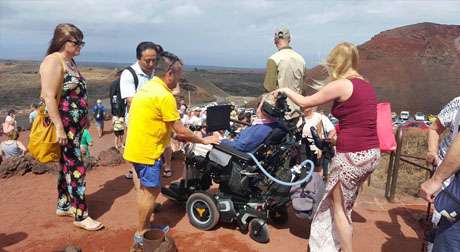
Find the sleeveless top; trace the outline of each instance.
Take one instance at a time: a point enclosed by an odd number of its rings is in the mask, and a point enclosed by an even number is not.
[[[71,69],[64,68],[64,77],[60,100],[58,106],[61,117],[63,121],[63,125],[66,130],[74,131],[73,134],[80,133],[83,131],[83,127],[87,124],[88,105],[87,90],[86,81],[77,68],[75,71]]]
[[[19,156],[23,153],[22,149],[20,149],[18,145],[16,140],[10,143],[8,143],[4,142],[0,144],[0,148],[1,150],[5,155],[5,159],[6,159]]]
[[[343,102],[334,101],[331,113],[339,120],[339,130],[337,134],[337,142],[336,144],[337,152],[357,152],[375,148],[379,148],[379,142],[377,134],[377,99],[375,91],[369,82],[358,78],[355,78],[350,80],[353,86],[353,91],[351,97],[347,100]]]

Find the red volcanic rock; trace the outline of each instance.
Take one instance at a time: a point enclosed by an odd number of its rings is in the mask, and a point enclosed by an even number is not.
[[[437,113],[441,107],[453,98],[460,95],[460,47],[460,25],[445,25],[430,23],[419,23],[384,31],[373,37],[367,42],[358,46],[360,55],[360,64],[359,71],[374,85],[380,101],[391,101],[393,111],[408,110],[412,112],[421,111],[427,113]],[[321,80],[325,78],[327,74],[323,66],[318,66],[307,72],[306,83],[310,84],[312,79]],[[312,93],[311,89],[307,88],[306,93]]]

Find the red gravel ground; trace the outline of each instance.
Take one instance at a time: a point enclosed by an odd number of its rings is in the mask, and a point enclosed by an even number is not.
[[[83,251],[127,251],[130,246],[137,221],[137,212],[132,181],[124,179],[123,174],[127,171],[128,165],[124,164],[117,167],[98,167],[87,175],[87,196],[90,216],[103,222],[105,229],[95,232],[90,232],[79,229],[72,225],[72,217],[59,217],[54,214],[57,194],[56,189],[56,176],[51,174],[39,175],[28,174],[24,176],[7,179],[0,179],[0,242],[0,251],[59,251],[69,244],[80,246]],[[180,251],[307,251],[309,222],[298,219],[290,212],[289,222],[283,226],[269,226],[271,241],[267,244],[258,244],[247,235],[241,233],[232,225],[219,226],[213,231],[200,231],[190,225],[183,206],[160,196],[159,201],[163,203],[161,211],[155,215],[154,223],[168,224],[172,229],[171,233]],[[367,187],[361,194],[353,214],[354,228],[354,251],[387,251],[420,251],[422,230],[419,220],[424,218],[426,206],[419,200],[405,199],[396,204],[390,204],[382,197],[383,193]],[[108,135],[96,140],[96,151],[108,148],[112,143],[112,135]],[[174,178],[162,181],[167,183],[180,177],[182,166],[180,161],[173,161]]]

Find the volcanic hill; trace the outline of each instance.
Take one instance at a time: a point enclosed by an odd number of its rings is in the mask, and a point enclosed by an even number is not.
[[[359,71],[374,85],[380,101],[391,101],[393,111],[408,110],[412,113],[419,111],[427,113],[438,113],[441,107],[453,98],[460,95],[460,25],[445,25],[430,23],[418,23],[381,32],[366,42],[358,46],[360,57]],[[323,80],[326,76],[326,72],[323,66],[317,66],[307,72],[306,83],[312,83],[312,80]],[[308,93],[313,92],[306,89]]]

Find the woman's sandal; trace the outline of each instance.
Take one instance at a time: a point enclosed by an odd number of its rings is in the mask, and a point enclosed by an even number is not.
[[[172,170],[168,169],[165,169],[163,172],[163,177],[168,178],[173,176]]]
[[[76,226],[89,231],[94,231],[102,229],[104,226],[103,224],[95,220],[90,217],[88,217],[81,221],[75,221],[72,223]]]

